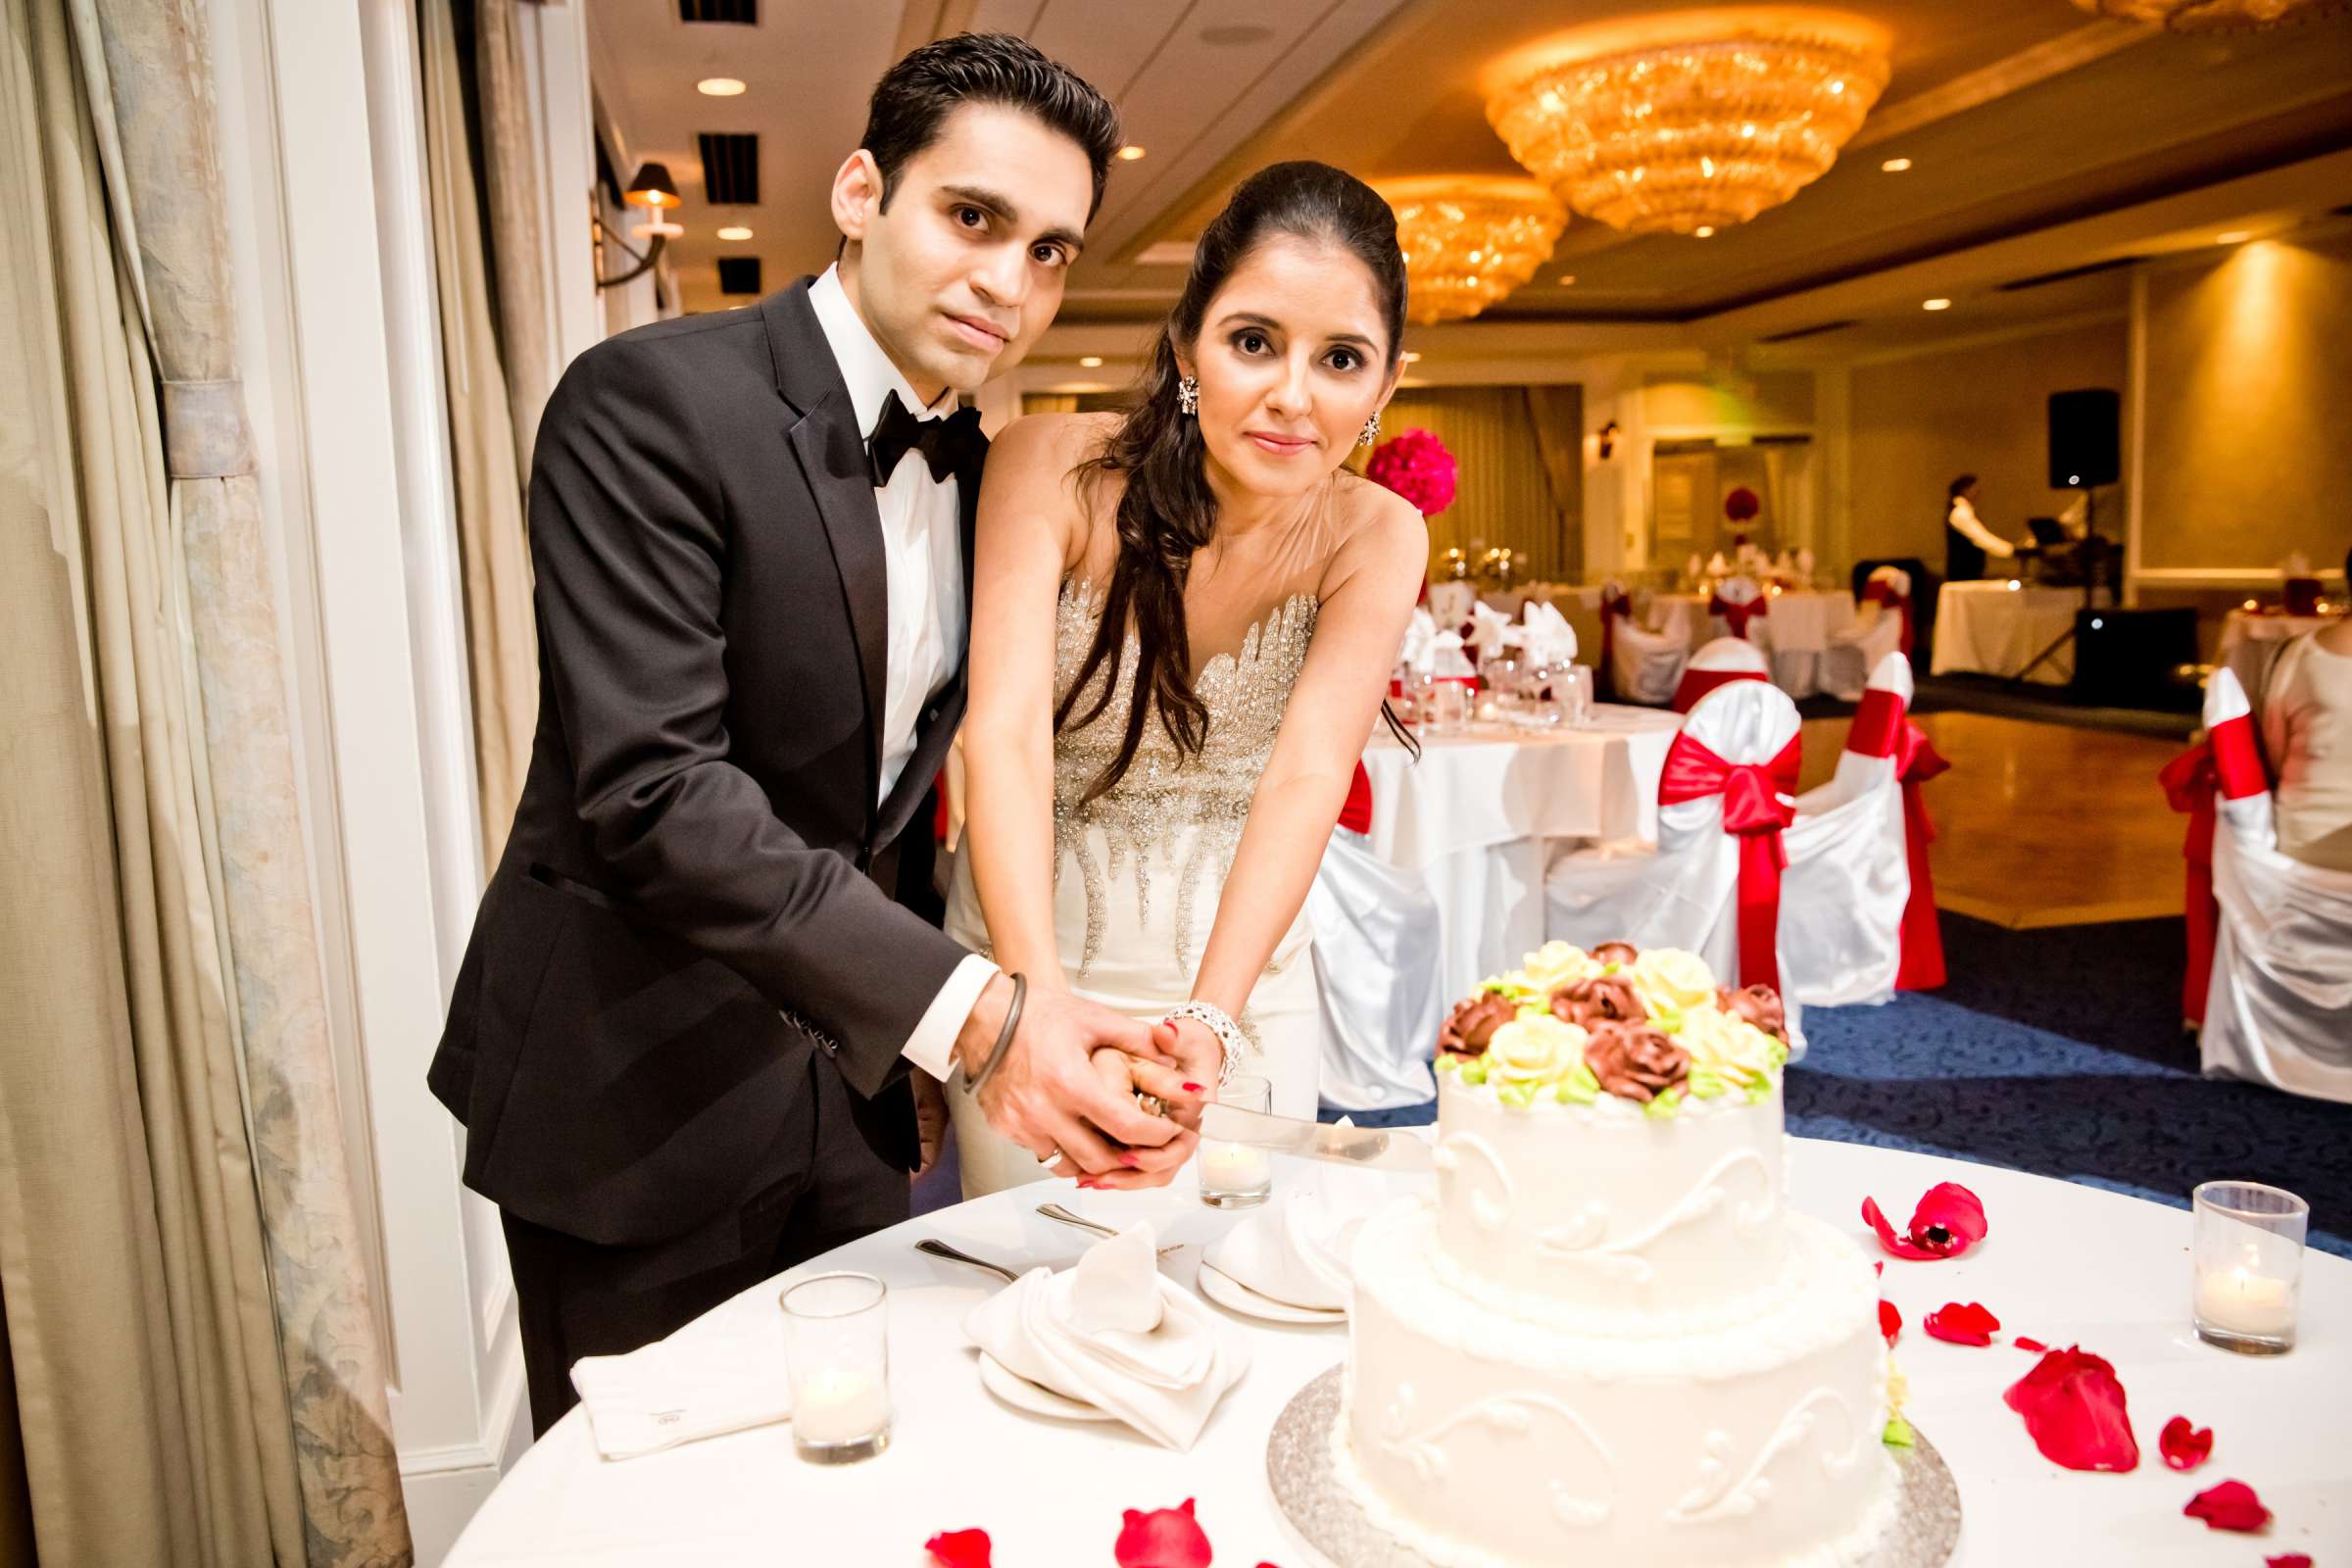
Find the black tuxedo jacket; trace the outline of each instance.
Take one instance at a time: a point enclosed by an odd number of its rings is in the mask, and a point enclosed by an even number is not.
[[[860,429],[803,281],[751,308],[662,322],[608,339],[579,356],[552,395],[538,436],[528,498],[541,691],[533,754],[511,837],[482,900],[428,1084],[468,1130],[464,1179],[515,1215],[596,1243],[638,1246],[678,1236],[759,1196],[808,1158],[780,1146],[786,1107],[808,1088],[809,1052],[825,1052],[851,1087],[865,1141],[896,1165],[911,1169],[917,1149],[901,1049],[964,951],[895,898],[899,836],[916,821],[964,707],[962,674],[924,712],[915,754],[879,807],[887,616],[885,547]],[[976,474],[959,483],[967,605]]]

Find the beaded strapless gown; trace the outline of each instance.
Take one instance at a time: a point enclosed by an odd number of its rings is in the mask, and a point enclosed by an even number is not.
[[[1188,998],[1258,780],[1266,765],[1315,627],[1318,601],[1304,593],[1293,596],[1249,631],[1238,654],[1215,656],[1202,666],[1194,686],[1209,713],[1203,749],[1182,760],[1155,717],[1147,724],[1134,761],[1111,792],[1080,805],[1089,784],[1116,755],[1134,694],[1135,642],[1131,636],[1120,670],[1121,689],[1090,724],[1058,733],[1054,751],[1054,926],[1061,966],[1076,993],[1137,1018],[1155,1021]],[[1238,1020],[1254,1045],[1254,1060],[1239,1069],[1270,1078],[1275,1112],[1311,1119],[1317,1110],[1317,1000],[1304,914],[1286,933]],[[994,1133],[958,1082],[950,1092],[965,1195],[974,1197],[1045,1175],[1032,1155]],[[1055,706],[1074,682],[1100,622],[1100,596],[1081,583],[1066,584],[1056,608]],[[968,948],[992,952],[966,858],[958,858],[949,897],[946,930]],[[1074,712],[1088,712],[1107,677],[1099,668]]]

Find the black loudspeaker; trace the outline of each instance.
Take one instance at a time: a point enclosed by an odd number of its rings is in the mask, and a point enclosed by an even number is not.
[[[2195,609],[2104,609],[2079,611],[2076,621],[2074,694],[2080,701],[2109,707],[2170,708],[2177,693],[2171,674],[2177,666],[2197,661],[2197,618]]]
[[[2082,389],[2050,394],[2047,406],[2048,483],[2052,489],[2081,488],[2114,484],[2120,479],[2119,393],[2106,389]]]

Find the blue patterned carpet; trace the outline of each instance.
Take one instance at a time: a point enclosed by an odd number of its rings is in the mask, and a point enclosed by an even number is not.
[[[1808,1057],[1788,1076],[1789,1130],[1804,1136],[1951,1154],[2089,1184],[2183,1207],[2195,1183],[2221,1177],[2252,1178],[2287,1187],[2312,1201],[2312,1246],[2352,1257],[2352,1108],[2279,1094],[2263,1087],[2198,1078],[2194,1046],[2178,1022],[2183,924],[2177,918],[2015,932],[1946,912],[1942,921],[1954,982],[1938,993],[1903,995],[1884,1007],[1807,1008]],[[1410,1124],[1430,1120],[1435,1104],[1354,1118],[1361,1123]]]

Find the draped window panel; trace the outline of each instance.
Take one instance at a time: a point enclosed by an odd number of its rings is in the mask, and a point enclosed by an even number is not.
[[[1432,565],[1447,548],[1470,550],[1473,540],[1525,553],[1532,579],[1558,580],[1576,576],[1581,568],[1581,481],[1560,482],[1556,467],[1581,475],[1581,457],[1573,465],[1559,461],[1557,450],[1563,440],[1574,457],[1581,419],[1561,407],[1578,388],[1550,388],[1540,402],[1521,386],[1412,388],[1397,391],[1382,417],[1383,440],[1416,426],[1435,432],[1456,459],[1459,484],[1453,505],[1429,519]],[[1349,465],[1360,468],[1367,453],[1359,448]],[[1546,440],[1555,448],[1547,459]]]

